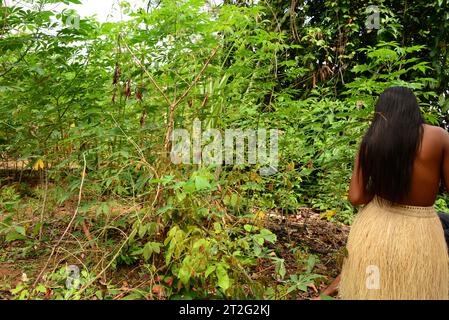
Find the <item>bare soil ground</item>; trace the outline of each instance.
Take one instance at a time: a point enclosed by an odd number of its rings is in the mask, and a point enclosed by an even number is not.
[[[309,299],[317,296],[340,272],[343,259],[346,251],[345,247],[350,228],[349,226],[343,224],[331,222],[322,219],[320,214],[308,208],[302,208],[294,215],[271,215],[267,227],[278,236],[277,246],[283,248],[281,256],[286,260],[287,274],[293,274],[298,271],[298,257],[293,255],[288,248],[294,246],[303,248],[307,253],[316,255],[319,260],[315,267],[313,272],[324,276],[324,280],[319,287],[311,287],[309,291],[298,296],[298,299]]]

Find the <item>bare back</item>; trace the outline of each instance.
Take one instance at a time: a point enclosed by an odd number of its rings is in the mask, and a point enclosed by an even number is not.
[[[427,125],[423,125],[424,129],[422,143],[414,162],[411,190],[410,194],[405,204],[420,206],[432,206],[434,203],[439,190],[440,181],[444,181],[445,185],[449,185],[449,135],[443,128]]]
[[[424,131],[421,145],[414,162],[412,178],[411,190],[409,195],[403,204],[417,206],[432,206],[434,203],[439,190],[440,180],[449,188],[449,133],[443,129],[439,127],[428,125],[423,125]],[[359,161],[357,156],[356,160],[348,197],[351,202],[355,205],[364,204],[368,203],[374,196],[366,194],[363,185],[363,179],[359,171]]]

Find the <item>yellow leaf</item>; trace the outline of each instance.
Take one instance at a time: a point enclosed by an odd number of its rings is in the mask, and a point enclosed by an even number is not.
[[[255,214],[254,219],[254,223],[259,227],[263,226],[265,221],[266,215],[263,211],[260,210]]]
[[[293,161],[291,164],[290,162],[287,166],[286,171],[291,171],[295,170],[295,164]]]
[[[259,183],[262,181],[261,177],[256,173],[255,172],[251,172],[249,177],[251,182],[252,181]]]
[[[326,212],[321,215],[321,219],[325,218],[329,221],[336,213],[336,211],[332,210],[327,210]]]
[[[44,168],[44,163],[42,159],[38,159],[34,165],[33,166],[32,170],[36,171],[41,170],[45,169]]]
[[[75,123],[72,123],[70,126],[70,128],[74,128],[75,127]]]

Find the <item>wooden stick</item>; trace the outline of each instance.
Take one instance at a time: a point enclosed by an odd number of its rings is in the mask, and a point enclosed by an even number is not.
[[[213,58],[216,54],[219,48],[217,47],[213,49],[211,54],[207,60],[198,74],[187,89],[184,92],[170,107],[168,119],[168,124],[167,131],[165,139],[165,143],[164,145],[167,152],[169,152],[170,146],[170,139],[172,134],[174,123],[174,113],[177,107],[185,98],[189,94],[192,89],[197,83],[203,74]]]
[[[86,160],[85,153],[83,153],[83,157],[84,165],[83,169],[81,182],[79,190],[78,201],[76,209],[70,221],[65,230],[57,242],[53,247],[50,255],[35,281],[32,287],[34,288],[37,284],[41,278],[55,252],[57,247],[58,247],[72,225],[78,213],[82,196],[82,192],[86,173]]]
[[[131,55],[136,63],[140,66],[145,73],[156,88],[164,98],[169,105],[172,103],[170,100],[151,75],[147,70],[140,60],[137,57],[129,47],[126,42],[122,35],[119,36],[122,38],[123,42],[124,45]]]

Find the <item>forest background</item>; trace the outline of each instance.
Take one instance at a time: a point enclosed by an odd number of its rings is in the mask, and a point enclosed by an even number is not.
[[[0,207],[0,265],[4,270],[0,296],[12,299],[219,299],[228,298],[295,299],[327,282],[338,270],[324,274],[316,268],[324,258],[299,241],[279,242],[279,234],[268,227],[271,216],[293,217],[306,208],[334,226],[350,225],[356,211],[346,198],[356,150],[372,116],[375,100],[386,87],[397,85],[413,88],[427,123],[447,128],[449,104],[448,80],[449,4],[447,0],[419,1],[292,0],[254,1],[228,0],[214,4],[201,0],[149,0],[138,9],[125,1],[116,2],[127,19],[114,22],[100,22],[93,18],[80,18],[75,9],[51,10],[55,4],[82,4],[77,0],[33,0],[0,2],[0,150],[1,172]],[[170,161],[170,135],[176,127],[191,130],[195,119],[200,119],[204,129],[279,129],[278,171],[271,175],[260,175],[260,165],[179,165]],[[446,196],[439,196],[435,206],[440,211],[449,212]]]

